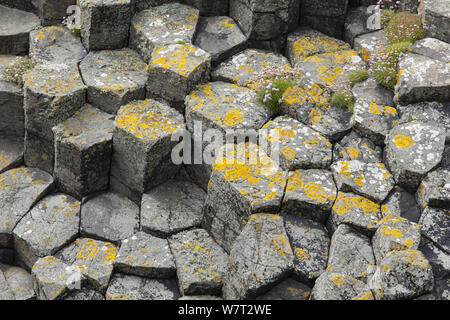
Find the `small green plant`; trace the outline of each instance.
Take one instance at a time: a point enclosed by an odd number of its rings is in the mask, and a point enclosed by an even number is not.
[[[411,44],[410,42],[399,42],[391,45],[384,50],[379,54],[374,57],[369,61],[370,67],[369,72],[373,73],[375,78],[379,84],[389,89],[394,90],[397,81],[399,58],[400,54],[406,52]]]
[[[343,90],[339,90],[334,93],[333,94],[331,98],[331,104],[337,107],[346,108],[349,112],[353,113],[355,101],[353,95],[351,91],[347,89],[341,89]]]
[[[389,9],[383,9],[381,13],[381,23],[384,28],[387,27],[387,26],[391,20],[397,13],[395,10]]]
[[[283,95],[288,88],[296,85],[302,74],[302,70],[284,66],[282,67],[275,67],[267,68],[260,74],[254,78],[249,86],[256,89],[258,102],[271,110],[274,116],[278,115],[280,112],[281,104]]]
[[[352,87],[357,83],[362,82],[368,79],[369,75],[369,74],[368,70],[364,69],[359,69],[352,72],[348,75],[348,79]]]
[[[406,11],[395,14],[390,20],[385,29],[386,37],[390,43],[407,42],[413,43],[418,40],[425,38],[426,35],[420,19],[418,15]]]
[[[69,27],[69,30],[72,34],[73,35],[76,37],[80,38],[81,36],[81,32],[80,28],[74,27]]]
[[[19,86],[22,87],[24,83],[23,80],[23,75],[33,68],[36,64],[33,58],[29,56],[25,56],[21,57],[16,57],[11,64],[8,65],[3,71],[3,80],[15,83]]]

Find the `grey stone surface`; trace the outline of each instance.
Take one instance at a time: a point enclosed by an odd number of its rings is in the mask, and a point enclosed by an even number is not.
[[[14,63],[16,60],[21,58],[17,56],[7,55],[0,55],[0,112],[4,115],[0,121],[0,136],[9,137],[24,137],[24,132],[25,122],[23,100],[23,93],[20,87],[15,83],[6,80],[4,73],[10,65]]]
[[[427,207],[423,210],[419,223],[422,235],[431,240],[440,248],[446,252],[450,254],[450,218],[448,209],[437,209],[435,208]]]
[[[217,157],[213,167],[213,171],[209,184],[208,193],[205,204],[203,226],[211,233],[214,238],[226,251],[230,251],[233,243],[252,213],[278,212],[286,184],[286,173],[255,144],[242,144],[237,145],[227,144],[222,148],[221,156]],[[252,164],[249,159],[255,159],[258,152],[260,158]]]
[[[83,286],[85,282],[85,278],[81,273],[79,268],[75,266],[71,266],[52,256],[48,256],[38,259],[32,269],[31,273],[34,289],[39,300],[55,300],[63,298],[72,289]]]
[[[385,162],[389,168],[397,184],[410,191],[414,192],[425,175],[434,168],[441,162],[445,141],[445,131],[442,127],[423,123],[416,121],[406,123],[397,125],[388,134],[385,141],[386,147],[384,152]]]
[[[450,62],[450,53],[449,51],[450,47],[450,43],[445,42],[438,39],[432,38],[425,38],[415,42],[411,47],[411,52],[416,54],[421,55],[446,63]]]
[[[256,214],[251,216],[246,225],[232,247],[229,259],[227,275],[223,290],[223,295],[225,299],[251,299],[256,297],[273,287],[284,279],[288,277],[292,270],[294,257],[283,223],[283,218],[277,215],[265,214]]]
[[[424,208],[427,206],[441,208],[445,209],[450,207],[450,170],[445,170],[438,169],[431,172],[422,180],[421,184],[418,189],[417,194],[417,200],[420,205]]]
[[[432,270],[430,264],[420,251],[414,250],[402,250],[400,251],[392,251],[386,255],[382,261],[378,264],[377,269],[368,284],[374,295],[377,300],[389,300],[414,298],[429,292],[433,289],[433,285],[434,279]]]
[[[316,84],[301,86],[294,86],[287,89],[283,95],[281,107],[281,114],[290,116],[305,124],[318,132],[332,142],[337,141],[344,137],[351,128],[350,121],[352,114],[343,108],[337,107],[331,105],[331,94],[326,90],[322,89],[320,85]]]
[[[204,229],[194,229],[179,233],[169,238],[169,244],[174,256],[177,271],[178,287],[182,295],[220,295],[222,291],[222,287],[227,267],[227,254]]]
[[[314,130],[296,120],[286,116],[282,116],[268,122],[263,126],[259,136],[260,139],[266,139],[269,145],[270,150],[276,147],[280,149],[279,161],[282,168],[286,170],[305,169],[314,169],[326,168],[331,164],[332,156],[332,145],[330,141]]]
[[[104,193],[94,194],[83,199],[83,203],[81,211],[81,216],[80,231],[82,236],[92,237],[106,241],[110,241],[114,243],[118,243],[122,240],[131,237],[139,228],[139,207],[129,199],[122,195],[110,192],[102,192]]]
[[[24,76],[25,83],[24,87],[25,97],[24,101],[25,111],[25,124],[26,128],[25,149],[24,159],[27,166],[40,168],[50,173],[53,171],[54,151],[54,144],[52,127],[69,118],[81,107],[85,104],[86,88],[83,82],[76,65],[69,66],[60,64],[47,64],[37,66]]]
[[[159,237],[166,237],[184,230],[200,226],[203,217],[202,210],[206,197],[206,193],[199,187],[190,181],[171,180],[145,193],[142,198],[141,209],[141,230]]]
[[[312,289],[302,283],[290,278],[288,278],[267,292],[261,295],[256,298],[258,300],[308,300],[311,290]]]
[[[167,280],[149,279],[135,276],[119,274],[119,273],[113,276],[106,292],[106,300],[177,300],[180,295],[177,289],[176,281],[172,280]]]
[[[271,2],[263,0],[245,1],[247,0],[230,0],[230,16],[238,23],[245,35],[251,39],[258,41],[269,41],[277,40],[284,37],[297,26],[298,22],[300,4],[298,0],[285,0],[276,2]]]
[[[330,213],[331,208],[336,198],[337,190],[331,172],[325,170],[312,169],[308,170],[298,170],[289,172],[287,184],[281,207],[281,212],[290,214],[317,221],[322,223],[326,221]]]
[[[364,61],[369,62],[372,58],[378,54],[385,48],[389,46],[389,42],[384,31],[382,30],[364,34],[357,36],[354,40],[354,48],[357,53],[362,57]]]
[[[12,233],[13,229],[16,225],[38,200],[42,198],[47,193],[53,189],[53,179],[49,174],[38,169],[22,168],[12,169],[0,175],[0,204],[2,213],[0,227],[0,247],[6,247],[11,248],[13,245]]]
[[[82,41],[86,49],[90,51],[95,50],[116,49],[125,47],[127,45],[129,36],[129,28],[132,16],[131,0],[123,0],[119,1],[111,0],[78,0],[78,4],[80,8],[81,16],[81,35]]]
[[[396,186],[391,192],[382,205],[381,209],[383,216],[393,215],[402,217],[407,219],[412,222],[417,223],[419,220],[421,215],[421,211],[419,206],[416,201],[415,196],[404,189],[400,187]]]
[[[406,53],[400,58],[399,67],[399,74],[397,83],[395,87],[395,99],[398,104],[404,105],[424,101],[450,101],[450,69],[449,64],[420,55],[412,53]]]
[[[0,138],[0,174],[11,169],[21,166],[23,163],[23,148],[24,150],[23,140],[15,138]]]
[[[343,39],[351,45],[353,46],[355,38],[362,35],[378,30],[377,26],[371,23],[377,21],[371,17],[375,12],[365,5],[361,6],[350,8],[348,10],[345,21]]]
[[[183,116],[174,109],[165,104],[152,100],[134,101],[121,108],[115,120],[115,127],[113,137],[113,151],[111,169],[111,180],[112,188],[121,192],[139,204],[143,193],[173,177],[179,168],[170,161],[171,149],[178,143],[171,140],[172,135],[179,133],[185,128]]]
[[[74,116],[63,122],[53,128],[55,143],[55,155],[54,176],[59,189],[79,199],[90,193],[104,190],[108,188],[109,180],[109,174],[112,150],[113,120],[113,116],[89,105],[87,105],[76,111]]]
[[[422,20],[423,24],[428,36],[434,37],[446,42],[450,44],[450,9],[448,8],[448,4],[446,0],[422,0],[418,10]]]
[[[382,260],[390,251],[397,250],[417,250],[421,240],[421,234],[419,225],[415,223],[411,222],[404,218],[393,215],[388,215],[379,221],[379,226],[372,239],[372,244],[377,264],[380,264]]]
[[[155,47],[149,61],[149,76],[147,84],[147,98],[154,98],[167,101],[171,104],[178,106],[182,105],[185,98],[197,85],[209,81],[209,76],[211,65],[211,55],[205,51],[189,43],[186,44],[175,44],[163,45]]]
[[[194,44],[198,47],[211,54],[211,61],[214,66],[226,59],[239,52],[247,46],[247,39],[233,19],[225,16],[214,16],[212,17],[206,17],[200,18],[196,33]],[[220,0],[216,2],[226,3],[228,1],[222,1]],[[203,1],[207,3],[212,1]]]
[[[406,123],[413,121],[418,121],[429,124],[433,126],[444,127],[446,134],[446,143],[450,143],[450,103],[428,102],[422,102],[404,106],[399,106],[398,110],[401,115],[398,124]]]
[[[431,241],[426,239],[421,239],[424,240],[420,244],[418,250],[420,250],[424,256],[429,262],[433,270],[433,275],[434,273],[435,280],[448,278],[450,275],[450,254],[442,250],[438,247]]]
[[[19,54],[27,54],[29,49],[29,33],[40,25],[39,18],[33,13],[20,10],[0,5],[0,19],[2,23],[0,27],[0,54],[10,54],[14,55]],[[22,23],[17,24],[18,20]]]
[[[352,130],[349,134],[345,136],[342,140],[334,144],[333,153],[333,161],[347,161],[358,160],[362,162],[371,163],[378,163],[382,162],[382,148],[374,144],[370,139],[363,137],[356,132]]]
[[[300,23],[309,25],[329,35],[337,37],[341,37],[344,28],[345,18],[348,7],[348,0],[344,0],[322,1],[319,3],[313,0],[305,0],[301,2],[301,12]]]
[[[134,100],[140,100],[145,98],[145,88],[148,75],[148,66],[144,63],[136,52],[128,48],[117,50],[111,50],[91,52],[86,56],[80,64],[80,71],[84,81],[87,86],[87,100],[107,113],[116,114],[120,107]]]
[[[146,10],[141,11],[134,16],[131,22],[129,44],[131,48],[137,51],[145,62],[149,61],[153,51],[156,46],[180,43],[181,44],[191,43],[194,37],[195,32],[199,17],[199,11],[191,6],[183,5],[179,3],[169,3]]]
[[[45,27],[35,30],[30,33],[30,53],[37,63],[51,63],[72,65],[80,62],[87,54],[86,50],[83,46],[80,39],[72,34],[67,28],[60,26],[52,26],[48,27]]]
[[[310,299],[313,300],[374,300],[374,296],[369,288],[365,283],[350,276],[344,274],[327,271],[320,276],[316,281],[311,293]]]
[[[269,51],[250,48],[234,55],[220,64],[212,71],[211,76],[213,81],[222,81],[235,83],[240,86],[247,86],[251,87],[254,78],[266,68],[290,66],[288,59],[281,55]]]
[[[351,90],[356,101],[361,101],[374,102],[379,104],[383,104],[385,106],[393,106],[394,104],[393,98],[394,98],[393,92],[390,90],[377,83],[376,79],[370,76],[367,80],[358,83],[353,86]]]
[[[294,256],[294,268],[292,277],[304,283],[311,283],[326,270],[329,253],[330,240],[327,229],[321,224],[313,221],[295,216],[291,214],[283,214],[285,228]]]
[[[373,235],[377,228],[377,223],[382,217],[379,204],[375,203],[368,199],[353,193],[347,193],[339,192],[333,207],[329,218],[327,221],[327,227],[330,232],[334,233],[338,226],[344,223],[352,227],[359,232],[369,236]]]
[[[368,138],[376,144],[379,145],[383,145],[386,136],[392,128],[394,121],[398,120],[398,113],[396,109],[390,106],[371,101],[357,100],[354,107],[354,110],[351,122],[352,127],[363,136]]]
[[[41,0],[37,1],[31,1],[37,4],[38,12],[42,25],[46,26],[50,25],[59,24],[61,23],[64,17],[68,16],[67,10],[69,6],[77,4],[77,0],[61,0],[57,1],[51,0]]]
[[[138,232],[129,238],[122,240],[119,252],[118,253],[114,265],[115,270],[122,273],[152,278],[171,278],[175,275],[176,269],[174,260],[167,240],[158,238],[147,234],[143,232]]]
[[[13,230],[14,246],[17,256],[30,270],[40,257],[51,256],[71,242],[77,237],[79,230],[81,204],[73,198],[67,195],[61,194],[53,194],[44,198],[40,201],[24,216]]]
[[[358,194],[378,203],[383,202],[395,184],[395,182],[390,172],[388,171],[383,163],[366,163],[356,160],[350,161],[342,161],[336,162],[330,167],[337,186],[340,191],[347,192],[353,192]]]
[[[80,290],[74,290],[69,293],[68,294],[64,299],[65,300],[105,300],[105,297],[100,293],[94,290],[90,289],[82,289]]]
[[[64,264],[71,266],[71,268],[78,271],[91,287],[98,291],[104,292],[106,289],[113,271],[113,266],[118,250],[112,243],[100,241],[88,238],[79,238],[71,244],[60,251],[54,257],[64,262]],[[39,265],[40,259],[35,265]]]
[[[229,4],[229,0],[184,0],[184,3],[195,7],[199,9],[200,13],[200,15],[205,16],[223,16],[228,14]]]
[[[31,274],[26,271],[26,270],[16,266],[0,264],[0,268],[10,289],[13,293],[16,300],[30,300],[35,299],[36,295],[34,290],[33,285]]]
[[[372,275],[375,271],[376,263],[370,240],[368,237],[357,232],[349,226],[341,224],[332,235],[329,256],[327,264],[327,270],[334,272],[341,273],[361,281],[366,282]]]
[[[14,293],[9,286],[8,282],[7,282],[5,277],[2,271],[0,271],[0,299],[3,300],[15,300],[15,297]]]

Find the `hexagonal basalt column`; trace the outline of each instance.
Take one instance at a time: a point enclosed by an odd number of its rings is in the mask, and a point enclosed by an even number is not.
[[[63,191],[79,199],[90,193],[107,189],[109,182],[109,172],[112,152],[113,116],[103,112],[91,106],[87,105],[76,112],[74,116],[53,128],[55,139],[55,165],[54,174],[58,188]]]
[[[0,227],[0,248],[12,247],[12,233],[13,229],[20,220],[31,208],[34,204],[48,192],[52,190],[53,186],[53,179],[49,174],[38,169],[30,168],[18,168],[7,171],[0,175],[0,208],[2,213]]]
[[[37,66],[24,76],[25,84],[24,88],[25,92],[26,135],[25,142],[25,165],[33,167],[37,167],[49,172],[53,172],[54,148],[54,143],[52,127],[72,116],[76,111],[85,104],[86,88],[79,73],[76,65],[69,66],[57,64],[50,64]]]
[[[301,24],[310,26],[313,28],[332,36],[341,38],[343,32],[344,26],[349,0],[330,0],[326,1],[306,0],[302,0],[300,12],[301,13],[300,22]]]
[[[131,0],[79,0],[79,4],[81,12],[81,35],[82,41],[87,50],[92,50],[115,49],[126,47],[128,42],[129,32],[129,28],[132,16],[132,11]]]
[[[444,150],[446,135],[444,128],[439,126],[414,121],[407,123],[398,125],[393,128],[386,137],[385,160],[391,171],[397,184],[412,192],[414,192],[425,175],[434,168],[441,162]]]
[[[149,61],[155,46],[179,43],[180,44],[191,43],[194,37],[195,31],[199,16],[199,11],[195,8],[177,3],[170,3],[136,13],[132,20],[130,31],[130,39],[129,43],[131,48],[135,49],[141,56],[145,62]]]
[[[280,156],[280,166],[285,170],[322,168],[326,168],[331,164],[332,154],[332,145],[330,141],[314,130],[296,120],[286,116],[282,116],[270,121],[263,126],[261,130],[261,138],[268,140],[271,148],[276,144],[279,144]]]
[[[64,17],[68,16],[69,12],[67,11],[69,6],[78,4],[76,0],[39,0],[37,6],[39,15],[42,25],[47,26],[55,24],[60,24]]]
[[[113,266],[118,250],[112,243],[100,241],[88,238],[79,238],[71,244],[58,252],[55,257],[60,260],[76,269],[88,280],[90,285],[96,290],[104,292],[106,289],[113,271]]]
[[[229,265],[223,292],[225,299],[251,299],[273,287],[289,275],[293,267],[294,256],[283,223],[283,218],[277,215],[265,214],[256,214],[251,216],[247,224],[232,247],[229,259]]]
[[[233,19],[225,16],[217,16],[213,17],[201,18],[198,27],[195,39],[194,44],[211,54],[212,64],[215,65],[221,62],[225,59],[240,51],[245,48],[247,39]],[[218,38],[222,40],[217,41]]]
[[[34,264],[39,258],[54,254],[77,237],[79,229],[80,213],[81,204],[72,197],[61,194],[54,194],[46,197],[34,206],[34,208],[18,223],[13,232],[14,238],[14,246],[20,260],[26,264],[28,268],[32,268]]]
[[[239,25],[244,33],[250,40],[250,42],[259,47],[281,51],[283,50],[286,36],[288,32],[293,30],[298,24],[300,0],[288,0],[276,1],[256,0],[252,1],[244,0],[230,0],[230,15]]]
[[[27,54],[29,47],[29,34],[32,30],[40,25],[39,19],[35,14],[7,7],[0,5],[0,19],[1,23],[0,30],[0,54]]]
[[[185,0],[184,2],[189,5],[193,6],[199,9],[200,13],[200,15],[205,16],[219,16],[228,15],[229,4],[229,0]]]
[[[419,8],[419,13],[422,19],[423,24],[428,36],[439,39],[448,43],[450,43],[450,10],[447,0],[421,0]]]
[[[111,169],[111,182],[114,189],[125,194],[138,204],[144,192],[157,185],[173,177],[179,168],[171,161],[171,150],[178,143],[171,140],[172,135],[185,128],[183,116],[174,109],[165,104],[152,100],[144,100],[130,103],[121,108],[115,120],[115,128],[113,138],[113,153]]]
[[[225,250],[229,251],[232,245],[252,213],[265,212],[275,213],[279,210],[286,182],[286,173],[256,145],[251,143],[242,143],[237,145],[227,144],[222,148],[214,163],[213,170],[209,184],[207,197],[204,210],[204,225],[214,238]]]
[[[36,62],[41,63],[58,63],[70,65],[77,64],[85,57],[87,53],[81,42],[81,40],[70,32],[67,28],[60,26],[51,26],[49,27],[42,28],[32,31],[30,34],[30,53]]]
[[[197,84],[203,83],[209,80],[209,76],[211,65],[211,59],[210,54],[201,49],[190,44],[172,44],[165,46],[159,46],[155,48],[149,63],[149,77],[147,85],[147,98],[152,98],[163,99],[174,105],[178,106],[182,105],[186,95],[192,91]]]
[[[142,61],[137,53],[131,49],[125,48],[125,49],[110,51],[112,50],[93,52],[89,53],[80,65],[80,71],[88,88],[87,93],[87,100],[104,111],[112,114],[116,114],[120,107],[134,100],[145,99],[145,86],[148,75],[148,66]]]
[[[8,170],[21,166],[23,163],[23,139],[19,138],[0,138],[0,174]]]
[[[4,136],[23,137],[25,133],[24,128],[25,117],[24,119],[23,93],[20,87],[15,83],[5,80],[3,73],[7,67],[13,63],[17,57],[9,55],[0,55],[0,113],[3,115],[0,120],[0,136]]]
[[[256,103],[256,96],[255,92],[245,87],[240,87],[233,84],[222,82],[212,82],[207,84],[198,86],[185,100],[186,110],[186,119],[188,131],[196,133],[196,128],[200,123],[202,132],[205,133],[209,129],[215,129],[220,131],[222,137],[218,138],[225,140],[225,137],[234,139],[243,135],[254,133],[256,136],[258,130],[270,119],[271,113],[269,109]],[[204,163],[200,165],[188,165],[187,168],[196,183],[205,189],[209,180],[212,168],[211,164]],[[201,145],[201,141],[195,142]]]
[[[280,54],[277,54],[269,51],[253,49],[249,48],[235,55],[218,65],[213,71],[211,75],[213,81],[222,81],[235,83],[240,86],[251,86],[255,77],[259,75],[266,68],[290,66],[288,59]]]

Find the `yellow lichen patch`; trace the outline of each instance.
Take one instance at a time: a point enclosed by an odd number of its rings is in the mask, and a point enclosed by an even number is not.
[[[118,128],[120,128],[128,132],[138,138],[156,138],[162,135],[172,133],[179,129],[184,124],[180,123],[175,123],[171,118],[164,116],[159,110],[152,111],[149,99],[148,100],[133,102],[121,108],[116,118],[115,122]]]
[[[149,63],[150,68],[160,67],[164,69],[173,71],[184,77],[188,77],[195,69],[208,60],[208,56],[200,49],[190,44],[179,44],[169,47],[163,46],[157,47],[154,51],[150,65]]]
[[[319,184],[315,182],[308,182],[304,187],[304,191],[307,197],[320,203],[326,202],[328,199],[328,197],[324,188]]]
[[[95,240],[91,239],[87,239],[86,244],[82,244],[78,239],[75,243],[79,245],[81,245],[81,247],[77,253],[76,256],[77,258],[85,261],[89,261],[94,259],[99,251],[99,248]]]
[[[240,110],[231,110],[227,112],[225,121],[223,123],[224,125],[229,126],[234,126],[243,122],[244,118],[244,113]]]
[[[295,248],[294,253],[298,260],[302,262],[304,262],[312,257],[310,255],[308,251],[308,250],[301,248]]]
[[[293,52],[296,60],[301,61],[310,56],[314,54],[325,52],[331,52],[348,49],[348,45],[339,43],[332,39],[328,37],[320,35],[310,35],[306,36],[303,36],[299,38],[294,42],[293,47]]]
[[[273,234],[272,237],[271,241],[273,248],[275,248],[278,253],[283,256],[287,256],[290,251],[291,251],[291,247],[290,244],[285,235],[281,234]]]
[[[396,238],[402,238],[403,236],[403,234],[401,230],[384,225],[382,225],[381,228],[382,228],[381,231],[384,236],[391,235]]]
[[[344,284],[345,282],[344,278],[340,276],[336,275],[334,277],[333,275],[332,281],[336,286],[340,286]]]
[[[393,139],[396,146],[402,148],[407,148],[414,145],[414,142],[412,138],[408,136],[402,135],[404,134],[398,134],[400,135],[396,135]]]
[[[373,214],[377,213],[379,209],[379,205],[373,202],[366,198],[359,196],[346,195],[342,193],[339,193],[337,198],[333,206],[334,212],[339,215],[343,215],[347,213],[352,209],[361,209],[364,214]]]
[[[355,297],[351,300],[369,300],[373,299],[373,295],[372,292],[369,291],[364,294],[364,295]]]

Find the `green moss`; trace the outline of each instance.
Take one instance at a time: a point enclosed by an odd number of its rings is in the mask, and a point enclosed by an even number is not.
[[[22,57],[16,57],[12,63],[6,67],[3,71],[3,80],[15,83],[21,87],[23,86],[23,75],[33,68],[36,64],[33,58],[29,56]]]
[[[383,9],[381,15],[381,23],[383,27],[387,27],[387,26],[391,20],[397,13],[395,10],[389,9]]]
[[[390,20],[385,29],[386,37],[390,43],[409,42],[413,43],[418,40],[423,39],[426,35],[420,19],[418,15],[408,12],[401,12],[394,15]]]
[[[369,72],[365,69],[359,69],[352,72],[348,75],[348,79],[352,87],[357,83],[362,82],[368,79],[369,75]]]
[[[70,27],[69,30],[72,34],[73,35],[76,37],[80,38],[81,36],[81,30],[78,28],[74,27]]]
[[[379,84],[389,89],[394,90],[396,84],[398,72],[398,68],[399,58],[400,54],[406,52],[411,44],[410,42],[399,42],[391,45],[375,57],[371,67],[373,71],[375,78]]]
[[[267,108],[271,110],[274,116],[277,116],[280,112],[281,103],[284,92],[290,87],[296,85],[296,81],[283,79],[274,80],[266,83],[271,84],[266,87],[260,88],[257,92],[257,96],[258,102],[265,106]]]
[[[342,90],[337,91],[332,95],[331,102],[332,105],[337,107],[346,108],[349,112],[353,113],[354,106],[355,102],[353,95],[351,91],[346,89],[342,89]]]

